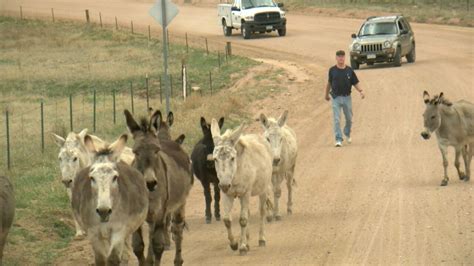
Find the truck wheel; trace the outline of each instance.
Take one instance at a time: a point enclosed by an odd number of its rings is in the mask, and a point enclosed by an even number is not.
[[[406,57],[408,62],[409,63],[414,63],[416,59],[416,50],[414,44],[413,47],[409,54],[408,53]]]
[[[244,39],[250,39],[251,35],[251,33],[247,26],[244,24],[242,24],[241,29],[241,33]]]
[[[394,58],[394,66],[399,67],[401,66],[401,49],[402,48],[398,47],[395,53]]]
[[[355,60],[351,58],[350,60],[351,68],[355,70],[359,69],[360,64]]]
[[[278,32],[279,36],[285,36],[286,34],[286,26],[281,29],[278,29]]]
[[[224,36],[231,36],[232,32],[232,28],[231,27],[227,27],[225,20],[224,22],[223,20],[222,24]]]

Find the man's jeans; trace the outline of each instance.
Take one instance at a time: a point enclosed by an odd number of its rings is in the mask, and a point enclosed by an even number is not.
[[[336,141],[343,141],[343,138],[340,126],[340,117],[341,107],[344,114],[346,123],[344,129],[344,135],[348,138],[350,137],[352,122],[352,103],[351,96],[339,96],[332,99],[332,103],[334,123],[334,130]]]

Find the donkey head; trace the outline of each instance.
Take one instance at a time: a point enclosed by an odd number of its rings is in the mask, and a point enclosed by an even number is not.
[[[92,164],[89,169],[89,175],[91,186],[92,195],[96,200],[96,212],[99,217],[101,222],[108,222],[113,211],[116,203],[119,197],[119,192],[120,174],[117,167],[117,164],[120,160],[120,156],[126,145],[128,136],[125,134],[118,138],[115,142],[102,149],[97,150],[91,137],[86,135],[84,142],[88,151],[94,155]]]
[[[164,121],[161,111],[158,110],[154,112],[152,108],[149,108],[148,112],[150,117],[150,118],[154,116],[155,116],[155,120],[153,123],[154,128],[155,128],[158,133],[158,137],[161,139],[171,140],[171,138],[170,129],[174,122],[174,116],[173,112],[169,112],[167,117]]]
[[[441,92],[439,96],[435,95],[431,100],[428,91],[424,91],[423,96],[424,102],[426,106],[425,111],[423,115],[424,119],[424,126],[425,130],[420,135],[425,139],[430,139],[431,133],[435,131],[440,127],[441,123],[440,107],[442,104],[448,106],[453,105],[448,100],[444,98],[444,94]]]
[[[212,118],[211,129],[213,140],[215,146],[212,158],[214,160],[217,176],[219,180],[219,186],[225,194],[230,188],[236,172],[238,163],[237,161],[239,152],[242,148],[240,143],[239,145],[239,139],[242,133],[243,129],[243,124],[233,131],[227,130],[222,136],[220,133],[220,128],[218,122]]]
[[[278,120],[272,118],[268,118],[262,113],[260,116],[260,121],[264,129],[264,136],[270,144],[272,152],[273,158],[273,165],[276,166],[280,163],[281,157],[281,153],[283,138],[282,128],[285,124],[287,120],[288,115],[288,111],[286,109],[279,118]]]
[[[206,121],[204,117],[201,117],[200,122],[203,135],[202,143],[205,145],[207,150],[207,154],[212,155],[214,148],[214,144],[212,135],[211,130],[211,125]],[[219,130],[219,132],[222,128],[224,123],[224,117],[221,117],[218,122]]]
[[[63,138],[55,134],[51,134],[56,144],[60,147],[60,151],[58,157],[60,167],[61,175],[61,180],[64,185],[69,189],[72,185],[75,177],[78,172],[83,168],[87,167],[90,163],[90,156],[87,151],[84,145],[84,139],[87,134],[87,129],[84,129],[78,134],[71,132],[68,135],[66,139]]]
[[[154,191],[158,182],[156,169],[159,169],[159,153],[161,149],[160,141],[158,137],[159,122],[161,118],[161,112],[157,111],[148,118],[141,118],[140,124],[138,124],[132,115],[128,110],[124,111],[128,128],[132,134],[135,141],[133,148],[133,151],[135,155],[134,167],[143,174],[149,190]]]

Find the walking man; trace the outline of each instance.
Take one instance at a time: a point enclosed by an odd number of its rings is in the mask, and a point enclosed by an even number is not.
[[[329,69],[328,77],[328,81],[325,92],[325,100],[330,101],[332,97],[332,103],[334,126],[334,130],[336,142],[335,147],[342,147],[343,138],[340,126],[340,113],[342,108],[345,120],[344,134],[349,145],[351,141],[352,111],[352,107],[351,92],[353,85],[360,94],[362,99],[364,99],[365,95],[360,87],[358,78],[352,68],[345,64],[345,53],[342,49],[336,52],[336,60],[337,64]]]

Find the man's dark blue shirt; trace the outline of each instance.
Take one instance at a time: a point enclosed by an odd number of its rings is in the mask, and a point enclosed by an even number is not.
[[[336,65],[329,69],[328,80],[331,85],[331,95],[334,99],[339,96],[349,96],[351,93],[352,86],[357,84],[359,81],[353,69],[347,66],[343,69],[338,68]]]

